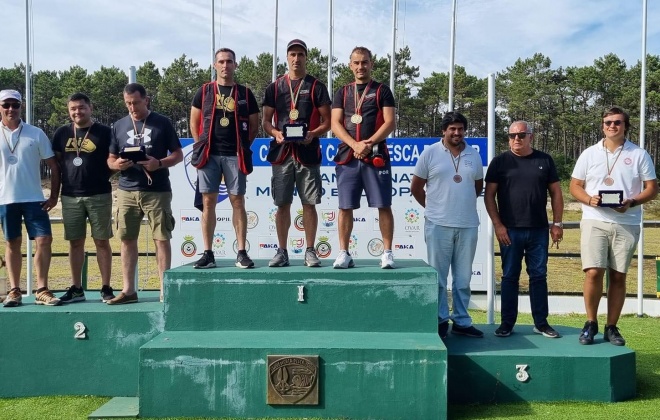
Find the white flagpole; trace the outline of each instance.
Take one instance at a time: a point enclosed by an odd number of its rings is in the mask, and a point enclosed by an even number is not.
[[[212,37],[212,59],[211,63],[213,63],[211,66],[211,81],[214,81],[216,77],[215,66],[214,68],[216,47],[215,38],[215,0],[212,0],[211,5],[211,19],[212,29],[211,33]]]
[[[486,262],[488,275],[487,280],[487,324],[494,324],[495,301],[496,297],[495,284],[494,241],[495,236],[492,221],[489,217],[485,217],[487,225],[487,241],[488,253]],[[495,135],[496,123],[495,112],[496,108],[495,89],[495,74],[488,74],[488,128],[488,146],[487,161],[489,166],[495,154]]]
[[[642,0],[642,48],[641,71],[641,84],[640,89],[641,93],[640,108],[640,147],[645,148],[646,105],[646,84],[647,62],[646,44],[647,40],[647,0]],[[641,206],[642,218],[640,225],[640,233],[638,245],[638,291],[637,295],[638,299],[638,306],[637,317],[643,316],[643,289],[644,281],[643,274],[644,252],[644,239],[643,206]]]
[[[456,12],[457,0],[453,0],[452,7],[452,15],[450,35],[450,58],[449,81],[449,90],[448,107],[448,111],[454,111],[454,81],[455,59],[455,46],[456,16]]]
[[[397,6],[398,2],[397,0],[393,0],[393,17],[392,40],[391,60],[390,65],[390,88],[396,99],[395,88],[395,78],[396,48],[397,26]],[[396,129],[389,135],[392,137],[396,135],[397,130]]]
[[[32,70],[31,65],[31,54],[30,47],[31,39],[30,35],[31,31],[30,19],[30,0],[26,0],[25,4],[26,8],[26,59],[25,82],[26,87],[25,92],[25,101],[24,99],[26,118],[26,123],[32,124],[32,89],[31,74]],[[28,236],[26,236],[27,272],[27,276],[26,293],[28,296],[32,294],[32,288],[33,278],[32,273],[33,269],[32,250],[32,242]]]
[[[273,83],[277,78],[277,53],[278,31],[278,18],[279,0],[275,0],[275,5],[274,28],[273,52],[272,76]]]
[[[333,81],[332,77],[333,69],[333,0],[329,0],[329,14],[328,37],[329,47],[327,69],[327,88],[331,96],[333,93]],[[328,138],[332,137],[332,133],[330,129],[327,133]]]

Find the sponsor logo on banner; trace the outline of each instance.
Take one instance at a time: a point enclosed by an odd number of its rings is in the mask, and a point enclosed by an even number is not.
[[[351,234],[350,238],[349,236],[348,250],[352,257],[358,257],[358,253],[357,249],[358,245],[358,237],[354,234]]]
[[[472,273],[471,284],[484,284],[484,273],[483,264],[479,263],[476,263],[472,265]]]
[[[296,216],[294,220],[294,225],[296,229],[300,231],[304,231],[303,216],[303,210],[299,209]]]
[[[233,231],[232,214],[232,210],[216,210],[216,230],[225,231]]]
[[[260,236],[258,244],[258,254],[259,258],[264,258],[266,257],[271,258],[276,252],[278,248],[277,240],[275,237],[265,236]]]
[[[367,231],[368,227],[368,213],[358,211],[353,214],[353,232],[363,232]]]
[[[419,214],[419,210],[414,208],[410,208],[406,210],[404,217],[405,223],[404,230],[408,232],[419,232],[421,229],[419,225],[420,216]]]
[[[237,255],[239,250],[238,247],[238,241],[236,240],[234,240],[233,245],[232,247],[235,254]],[[246,239],[245,245],[245,249],[248,254],[250,250],[250,242]]]
[[[336,226],[337,220],[337,211],[335,210],[321,210],[321,222],[322,228],[329,229],[335,228]]]
[[[189,258],[195,255],[197,251],[197,247],[194,241],[194,236],[190,235],[187,235],[183,237],[184,240],[181,245],[181,252],[185,257]]]
[[[220,257],[226,256],[225,246],[226,244],[226,239],[224,233],[215,233],[213,239],[212,246],[214,255]]]
[[[259,218],[256,212],[252,211],[247,211],[247,225],[248,229],[253,229],[257,227],[259,222]]]
[[[402,238],[395,238],[393,245],[393,251],[402,253],[402,257],[407,255],[410,256],[414,254],[415,250],[415,243],[414,239]]]
[[[369,254],[375,257],[381,256],[383,254],[384,250],[384,244],[381,238],[372,238],[368,243],[367,247]]]
[[[320,236],[315,248],[316,252],[320,259],[321,258],[326,258],[330,256],[332,252],[332,248],[329,242],[329,237],[325,236]]]
[[[277,207],[274,207],[269,210],[268,215],[269,225],[268,229],[272,232],[276,231],[276,221]]]
[[[193,192],[196,190],[197,178],[197,169],[190,163],[192,158],[192,146],[189,151],[184,157],[184,164],[185,174],[189,185]],[[221,182],[219,188],[219,194],[217,200],[218,204],[228,198],[228,193],[225,184]]]
[[[305,250],[305,239],[302,237],[289,237],[289,252],[295,255],[302,255]]]
[[[180,212],[180,217],[179,221],[181,230],[186,231],[199,231],[201,227],[201,212],[196,209],[181,209]]]

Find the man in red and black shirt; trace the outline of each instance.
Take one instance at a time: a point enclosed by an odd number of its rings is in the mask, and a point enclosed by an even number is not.
[[[322,189],[320,168],[321,160],[320,137],[330,129],[330,106],[331,102],[326,86],[314,77],[306,73],[307,47],[303,41],[294,38],[287,46],[288,73],[278,79],[267,87],[263,104],[263,128],[272,138],[267,158],[272,165],[272,194],[275,204],[278,208],[276,216],[276,228],[278,239],[278,249],[276,255],[269,263],[269,267],[281,267],[288,266],[287,237],[291,222],[290,210],[295,186],[303,208],[303,225],[306,237],[305,266],[317,267],[321,264],[314,249],[318,219],[315,205],[321,202]],[[307,131],[303,141],[286,140],[283,132],[285,124],[306,125]]]
[[[334,268],[349,268],[355,265],[348,251],[348,245],[353,226],[353,210],[359,208],[362,192],[365,192],[369,207],[378,208],[379,216],[379,223],[384,249],[381,261],[381,268],[395,268],[392,250],[394,223],[391,207],[391,195],[392,183],[390,159],[385,139],[395,128],[395,103],[392,91],[386,86],[371,79],[373,64],[371,51],[364,47],[355,47],[351,53],[349,65],[356,80],[336,91],[332,106],[332,131],[342,142],[335,158],[339,207],[338,221],[340,253],[333,265]]]

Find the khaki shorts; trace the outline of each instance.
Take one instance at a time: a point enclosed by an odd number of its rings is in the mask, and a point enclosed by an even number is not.
[[[627,273],[640,236],[640,225],[626,225],[587,219],[583,219],[580,224],[581,230],[581,257],[583,270],[591,268],[610,268],[621,273]]]
[[[83,197],[61,196],[62,208],[62,213],[64,229],[64,239],[68,241],[82,239],[86,238],[87,228],[87,219],[89,219],[91,230],[91,235],[94,239],[103,240],[108,240],[113,237],[112,228],[112,195],[109,193]]]
[[[139,237],[140,227],[143,217],[147,216],[154,240],[168,240],[172,238],[172,233],[175,223],[171,208],[172,192],[153,192],[129,191],[117,190],[117,197],[116,230],[120,240],[134,240]]]
[[[321,203],[321,199],[322,191],[320,165],[308,166],[303,165],[289,155],[281,165],[272,165],[272,170],[271,187],[273,200],[276,206],[281,206],[293,203],[294,187],[295,187],[302,204],[308,204],[313,205]]]

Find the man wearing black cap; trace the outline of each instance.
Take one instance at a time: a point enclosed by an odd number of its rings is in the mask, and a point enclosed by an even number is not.
[[[281,267],[288,266],[287,237],[291,222],[290,210],[295,187],[301,200],[303,211],[303,224],[306,238],[305,265],[311,267],[320,267],[320,261],[314,249],[318,218],[315,205],[321,203],[321,176],[320,172],[321,154],[319,136],[328,131],[330,127],[331,102],[326,86],[320,81],[306,73],[307,46],[302,40],[294,39],[287,46],[287,59],[289,71],[267,87],[263,104],[263,127],[266,133],[273,137],[267,158],[272,165],[272,193],[275,204],[278,208],[276,216],[276,228],[278,239],[278,251],[269,263],[269,267]]]
[[[5,254],[8,275],[11,288],[4,302],[4,307],[16,307],[22,304],[22,293],[20,287],[22,260],[22,222],[24,221],[29,238],[35,240],[36,248],[34,259],[36,270],[38,287],[35,297],[35,305],[59,306],[61,301],[53,295],[48,288],[48,275],[51,259],[52,232],[48,213],[57,203],[60,186],[60,171],[50,141],[42,130],[21,120],[22,98],[17,90],[1,90],[0,95],[1,135],[0,146],[0,221],[7,244]],[[42,160],[47,164],[51,172],[51,193],[48,199],[44,200],[40,176],[40,165]]]

